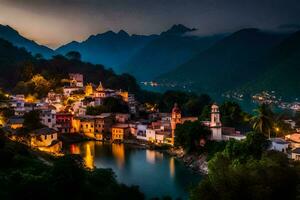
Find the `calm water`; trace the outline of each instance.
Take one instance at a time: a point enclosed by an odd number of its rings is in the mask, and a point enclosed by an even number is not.
[[[107,168],[112,168],[120,182],[130,185],[139,185],[142,192],[145,192],[147,198],[156,197],[161,197],[167,195],[172,196],[174,199],[180,197],[183,199],[187,199],[188,195],[188,189],[191,184],[195,184],[199,182],[202,177],[194,173],[185,167],[178,161],[166,154],[151,150],[138,149],[121,144],[104,144],[101,142],[91,141],[77,144],[73,144],[67,147],[66,152],[77,154],[81,154],[88,167]]]

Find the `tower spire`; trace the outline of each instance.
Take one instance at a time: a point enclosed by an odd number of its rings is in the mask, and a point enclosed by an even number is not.
[[[104,88],[101,81],[100,81],[98,86],[96,90],[99,91],[103,91],[104,89]]]
[[[171,132],[172,130],[171,135],[172,133],[171,137],[171,141],[172,145],[174,145],[175,135],[175,131],[177,124],[180,124],[181,122],[181,112],[180,108],[179,108],[177,103],[175,103],[173,109],[172,108],[171,119]]]

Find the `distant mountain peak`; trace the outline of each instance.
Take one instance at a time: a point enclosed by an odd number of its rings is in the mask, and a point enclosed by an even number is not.
[[[116,33],[110,30],[102,33],[99,33],[95,35],[91,35],[87,38],[87,42],[89,40],[98,39],[104,37],[111,37],[115,35],[116,35]]]
[[[182,35],[188,32],[191,32],[197,30],[194,28],[189,28],[181,24],[176,24],[174,25],[169,29],[166,31],[161,33],[161,35]]]
[[[120,35],[118,36],[129,37],[129,35],[126,31],[122,30],[121,30],[116,34]]]
[[[74,40],[68,44],[72,44],[71,45],[79,44],[79,42]]]
[[[96,35],[97,37],[100,36],[98,37],[105,36],[112,36],[116,34],[116,33],[110,30],[108,31],[107,31],[103,33],[98,34]]]
[[[243,28],[245,29],[241,29],[235,33],[241,33],[246,32],[244,33],[248,32],[251,33],[260,32],[261,30],[257,28]]]

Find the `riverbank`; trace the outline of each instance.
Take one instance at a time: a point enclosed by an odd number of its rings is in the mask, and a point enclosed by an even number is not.
[[[208,174],[208,164],[206,160],[207,158],[208,157],[204,154],[199,155],[198,153],[187,154],[180,148],[171,148],[166,151],[169,155],[173,156],[180,161],[184,163],[185,166],[191,169],[196,172],[204,175]]]

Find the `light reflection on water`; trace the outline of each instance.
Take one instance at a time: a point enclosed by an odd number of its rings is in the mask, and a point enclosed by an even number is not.
[[[186,199],[188,195],[187,189],[192,183],[194,184],[198,183],[201,178],[200,176],[195,174],[185,167],[173,157],[158,151],[150,150],[138,149],[122,144],[104,144],[101,142],[90,141],[71,145],[66,150],[67,153],[81,154],[83,158],[86,166],[92,169],[95,167],[100,168],[112,168],[120,182],[130,185],[139,185],[141,190],[145,193],[147,198],[156,197],[161,197],[167,195],[171,196],[174,198],[180,197]]]
[[[85,154],[86,154],[84,158],[85,163],[88,168],[93,169],[95,167],[94,164],[94,143],[89,144],[88,142],[85,146],[86,147]],[[93,150],[92,152],[91,150],[91,145]]]
[[[146,152],[146,158],[147,162],[151,164],[155,164],[155,163],[163,160],[163,153],[157,151],[151,150],[145,150]]]
[[[170,161],[170,176],[173,177],[174,177],[175,173],[175,162],[174,157],[171,157],[169,163]]]
[[[123,144],[113,144],[111,145],[112,149],[112,153],[113,155],[116,160],[117,164],[120,170],[121,169],[124,167],[125,161],[125,150]]]

